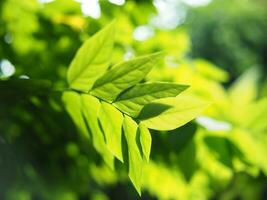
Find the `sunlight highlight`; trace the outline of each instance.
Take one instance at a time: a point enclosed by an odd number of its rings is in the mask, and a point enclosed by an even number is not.
[[[15,68],[13,64],[9,61],[5,59],[1,61],[0,64],[0,77],[8,77],[12,76],[15,72]]]
[[[125,0],[109,0],[109,2],[115,4],[116,5],[120,5],[120,6],[124,4],[125,4]]]
[[[144,41],[148,39],[154,35],[154,31],[152,27],[145,25],[141,26],[136,27],[133,33],[133,35],[134,39],[140,41]]]
[[[100,18],[101,14],[101,11],[100,6],[98,0],[89,0],[91,1],[86,0],[82,0],[81,2],[81,6],[82,12],[84,16],[89,16],[95,19],[96,19]]]
[[[207,130],[212,131],[227,131],[231,130],[232,126],[232,125],[227,122],[223,121],[219,121],[211,118],[209,117],[203,116],[196,118],[197,123],[198,123],[207,129]]]

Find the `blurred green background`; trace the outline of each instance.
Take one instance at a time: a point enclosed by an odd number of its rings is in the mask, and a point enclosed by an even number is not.
[[[207,199],[222,200],[267,200],[267,18],[267,4],[266,0],[111,0],[1,0],[0,5],[0,167],[0,199],[15,200],[63,200],[154,199],[203,200]],[[82,42],[114,19],[118,22],[115,48],[112,59],[112,64],[135,56],[162,50],[166,52],[164,60],[148,75],[148,80],[158,80],[169,81],[191,85],[189,92],[211,102],[211,106],[197,119],[174,131],[152,133],[153,142],[151,160],[144,170],[142,197],[138,196],[124,170],[111,171],[104,163],[89,141],[82,141],[60,100],[60,90],[66,87],[65,75],[69,64]],[[31,85],[25,84],[24,79],[33,80]],[[49,90],[51,82],[54,90]]]

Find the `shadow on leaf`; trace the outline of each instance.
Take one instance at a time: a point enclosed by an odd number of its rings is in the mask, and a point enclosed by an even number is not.
[[[159,103],[150,103],[146,105],[145,105],[140,114],[137,118],[143,120],[148,119],[159,115],[165,111],[173,107],[173,106],[168,105]]]

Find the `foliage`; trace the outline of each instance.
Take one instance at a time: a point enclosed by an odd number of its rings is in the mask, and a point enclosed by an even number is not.
[[[267,25],[266,2],[261,0],[251,1],[233,0],[235,1],[214,0],[211,4],[206,7],[201,8],[191,9],[190,14],[188,17],[188,25],[193,44],[192,53],[194,57],[202,57],[210,60],[216,64],[222,67],[231,73],[232,78],[236,78],[241,73],[252,66],[260,66],[262,70],[266,71],[266,61],[265,57],[267,44],[266,43]]]
[[[110,167],[114,170],[114,157],[127,165],[129,177],[140,195],[141,193],[141,186],[143,158],[148,162],[151,142],[151,137],[147,128],[158,130],[171,130],[183,125],[193,119],[204,108],[205,103],[188,97],[184,98],[174,98],[181,92],[188,87],[187,86],[176,84],[151,82],[145,85],[145,83],[137,85],[147,74],[158,61],[162,53],[156,53],[149,55],[135,58],[115,65],[105,72],[104,70],[109,67],[108,63],[112,50],[113,38],[115,26],[111,24],[85,42],[78,51],[72,62],[68,71],[68,77],[70,88],[76,91],[83,92],[82,94],[72,91],[63,92],[63,99],[68,111],[78,127],[85,137],[88,137],[87,125],[93,138],[94,145]],[[123,155],[123,151],[128,151],[127,155]],[[123,136],[127,144],[123,144]],[[84,116],[87,126],[82,117]]]
[[[256,66],[264,66],[264,55],[265,11],[264,1],[225,1],[215,0],[207,6],[192,9],[174,1],[166,0],[159,8],[164,10],[168,4],[179,13],[186,13],[188,18],[182,19],[178,27],[170,30],[162,29],[156,22],[160,11],[157,5],[160,1],[127,1],[121,7],[109,1],[99,1],[101,9],[101,18],[95,19],[85,16],[78,1],[57,0],[49,2],[30,0],[19,1],[11,0],[1,0],[0,5],[0,149],[0,199],[14,200],[27,199],[69,200],[88,199],[98,200],[115,199],[166,199],[204,200],[208,199],[229,200],[233,199],[256,200],[266,199],[266,146],[266,83],[264,74]],[[210,102],[200,116],[188,123],[202,108],[203,102]],[[256,67],[246,70],[252,63]],[[195,59],[190,55],[204,57]],[[196,16],[190,19],[191,11]],[[165,17],[170,17],[171,12],[167,13]],[[116,22],[109,24],[116,17]],[[215,63],[227,70],[217,67]],[[238,73],[245,70],[242,76]],[[138,193],[142,192],[141,198]]]

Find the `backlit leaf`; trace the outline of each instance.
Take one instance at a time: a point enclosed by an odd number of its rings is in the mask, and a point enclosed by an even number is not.
[[[70,115],[75,124],[78,128],[79,130],[85,138],[89,138],[89,134],[84,120],[83,117],[82,112],[81,97],[78,93],[70,91],[66,91],[68,92],[64,92],[62,96],[62,101],[64,102],[66,109]]]
[[[138,129],[138,130],[140,134],[140,142],[142,147],[142,151],[145,159],[146,159],[147,162],[149,162],[149,160],[151,148],[152,139],[149,131],[145,125],[142,124],[144,123],[140,123]]]
[[[161,98],[171,97],[175,97],[176,96],[187,88],[189,87],[185,85],[180,85],[175,83],[153,82],[150,83],[145,83],[139,84],[128,90],[120,95],[119,96],[116,100],[114,104],[118,108],[125,113],[133,117],[137,117],[144,106],[148,103]]]
[[[147,104],[143,109],[139,117],[146,126],[151,129],[160,130],[164,131],[167,130],[172,130],[181,126],[194,119],[208,104],[193,97],[179,96],[175,98],[167,98],[158,100],[153,102],[153,104]],[[153,110],[157,110],[160,106],[165,107],[166,105],[166,109],[163,109],[159,112],[154,115],[150,114]]]
[[[124,90],[133,86],[145,78],[145,77],[156,64],[161,56],[161,52],[148,55],[144,56],[135,58],[131,60],[123,62],[115,66],[96,81],[91,92],[93,95],[110,102],[114,101],[120,93],[124,91]]]
[[[231,100],[238,108],[238,110],[240,106],[245,106],[255,100],[257,96],[257,82],[259,78],[259,73],[256,68],[251,68],[239,77],[232,85],[229,90],[229,95]]]
[[[103,158],[108,165],[113,169],[114,169],[114,158],[110,151],[107,148],[102,130],[101,129],[98,122],[98,113],[100,109],[101,105],[98,99],[90,95],[84,94],[81,95],[82,100],[83,114],[84,112],[85,119],[91,132],[93,143],[93,144],[96,149],[103,157]]]
[[[85,92],[88,92],[91,88],[95,81],[100,76],[105,72],[109,65],[111,55],[113,48],[115,30],[114,23],[111,24],[97,33],[89,39],[80,47],[71,63],[70,67],[67,74],[67,79],[70,86],[73,89]]]
[[[113,154],[116,157],[121,161],[123,162],[122,149],[121,141],[122,135],[122,130],[123,116],[120,111],[110,104],[105,102],[101,102],[101,107],[99,113],[99,119],[104,132],[107,147]]]
[[[129,170],[128,174],[132,182],[139,194],[141,194],[141,186],[142,174],[143,162],[142,157],[140,151],[136,142],[137,130],[138,126],[130,117],[126,116],[125,116],[123,124],[123,128],[127,143],[128,147],[129,168]]]

